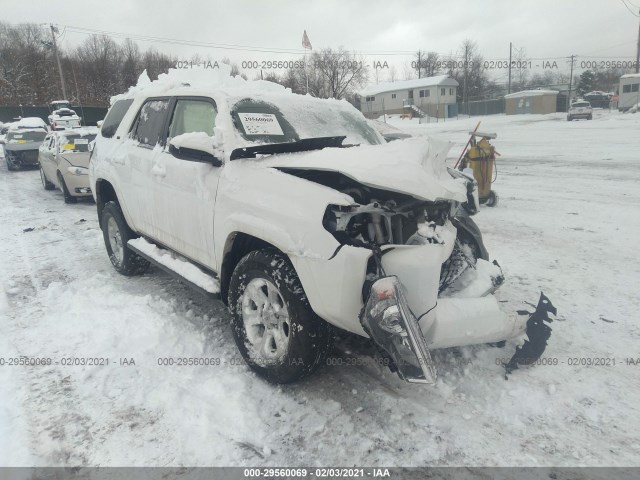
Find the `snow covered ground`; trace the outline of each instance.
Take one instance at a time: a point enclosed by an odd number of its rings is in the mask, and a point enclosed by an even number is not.
[[[481,131],[497,131],[499,206],[476,215],[491,255],[500,261],[508,280],[498,293],[506,310],[529,308],[523,301],[535,302],[542,289],[560,310],[545,358],[551,364],[517,371],[507,381],[495,358],[511,356],[515,344],[499,349],[486,346],[434,352],[440,378],[434,387],[406,384],[374,364],[366,344],[349,337],[341,338],[328,365],[312,377],[293,386],[273,387],[252,374],[241,362],[229,330],[229,317],[221,304],[211,304],[156,268],[142,277],[126,278],[115,273],[106,255],[93,204],[64,205],[61,192],[44,192],[37,171],[8,172],[2,163],[0,171],[0,358],[0,465],[180,466],[185,465],[474,465],[478,466],[541,465],[640,465],[640,365],[628,365],[625,359],[640,357],[639,295],[640,269],[637,244],[640,233],[640,116],[596,111],[592,121],[565,122],[564,115],[495,116],[426,124],[396,120],[394,124],[415,135],[437,135],[457,143],[450,155],[457,156],[475,123],[482,119]],[[211,358],[206,366],[159,365],[158,359]],[[46,366],[9,366],[10,359],[21,355],[54,361]],[[72,358],[97,358],[100,365],[64,365]],[[604,366],[578,365],[604,359]]]

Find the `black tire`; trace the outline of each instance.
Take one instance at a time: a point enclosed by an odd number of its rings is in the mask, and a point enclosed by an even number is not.
[[[587,119],[590,120],[592,120],[592,115],[589,115]]]
[[[571,116],[568,116],[567,119],[567,121],[572,121],[573,120]]]
[[[312,373],[324,362],[333,342],[333,338],[331,326],[315,314],[311,308],[295,270],[287,257],[273,248],[250,252],[238,263],[231,277],[228,296],[228,303],[232,318],[232,330],[236,344],[242,356],[251,369],[270,382],[280,384],[294,382]],[[261,292],[267,299],[271,293],[275,301],[267,301],[260,306],[250,298],[251,293],[246,293],[250,283],[255,292]],[[244,318],[250,316],[253,311],[261,320],[252,326],[252,333],[248,334]],[[276,349],[271,355],[264,355],[259,349]],[[262,347],[256,347],[257,337],[264,338]],[[273,331],[278,331],[281,340],[276,341]],[[275,322],[280,325],[267,326],[267,322]],[[265,315],[265,311],[270,311],[270,320]]]
[[[491,190],[488,198],[485,204],[489,207],[493,207],[497,206],[499,199],[498,194]]]
[[[55,189],[55,185],[48,180],[43,170],[42,166],[39,167],[39,168],[41,180],[44,190],[50,191],[51,190]]]
[[[120,273],[126,276],[131,276],[145,273],[149,267],[149,262],[128,248],[128,240],[139,237],[129,227],[119,206],[116,202],[110,201],[104,205],[101,214],[101,222],[106,250],[115,269]],[[121,250],[115,253],[112,241],[121,245]]]
[[[73,204],[77,203],[77,198],[71,195],[68,189],[64,180],[64,178],[60,172],[57,172],[57,175],[59,183],[63,192],[65,204]]]

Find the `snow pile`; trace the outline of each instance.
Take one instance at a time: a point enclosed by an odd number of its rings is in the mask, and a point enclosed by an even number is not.
[[[183,86],[187,86],[203,90],[218,89],[241,89],[245,91],[275,91],[280,92],[291,91],[280,85],[263,80],[249,81],[239,76],[231,76],[231,67],[221,62],[218,68],[196,69],[171,69],[166,73],[160,74],[157,80],[151,81],[146,71],[142,72],[135,86],[130,87],[126,93],[111,97],[111,106],[118,100],[126,98],[133,98],[139,95],[152,96],[161,95],[172,89]]]
[[[12,128],[23,129],[41,129],[39,128],[47,129],[47,124],[41,118],[37,117],[26,117],[21,119],[12,125]]]
[[[218,280],[202,271],[192,263],[172,252],[162,249],[142,238],[129,240],[129,244],[164,266],[177,273],[192,283],[212,294],[216,294],[220,292],[220,285]]]

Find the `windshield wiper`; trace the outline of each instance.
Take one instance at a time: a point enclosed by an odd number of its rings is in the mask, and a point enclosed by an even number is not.
[[[254,158],[258,155],[263,154],[268,154],[289,153],[316,150],[320,150],[324,148],[340,148],[352,145],[341,145],[347,136],[333,136],[331,137],[321,137],[302,139],[298,141],[273,144],[267,144],[249,147],[234,149],[231,153],[230,160],[245,158]]]

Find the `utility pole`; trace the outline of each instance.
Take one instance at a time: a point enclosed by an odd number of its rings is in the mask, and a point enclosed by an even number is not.
[[[463,97],[463,105],[465,105],[467,115],[469,114],[468,103],[468,82],[467,78],[468,76],[469,50],[469,44],[465,41],[464,60],[464,74]]]
[[[67,99],[64,78],[59,57],[56,39],[55,35],[57,28],[52,24],[50,24],[52,38],[54,50],[57,62],[58,69],[60,78],[63,97],[63,101]]]
[[[574,59],[577,55],[571,55],[570,57],[571,65],[570,72],[569,87],[568,100],[567,107],[567,111],[569,110],[569,106],[571,101],[572,83],[573,75]]]
[[[511,92],[511,75],[512,55],[512,42],[510,42],[509,55],[509,61],[508,80],[508,94],[512,93]]]
[[[421,50],[418,50],[418,78],[421,78]]]

